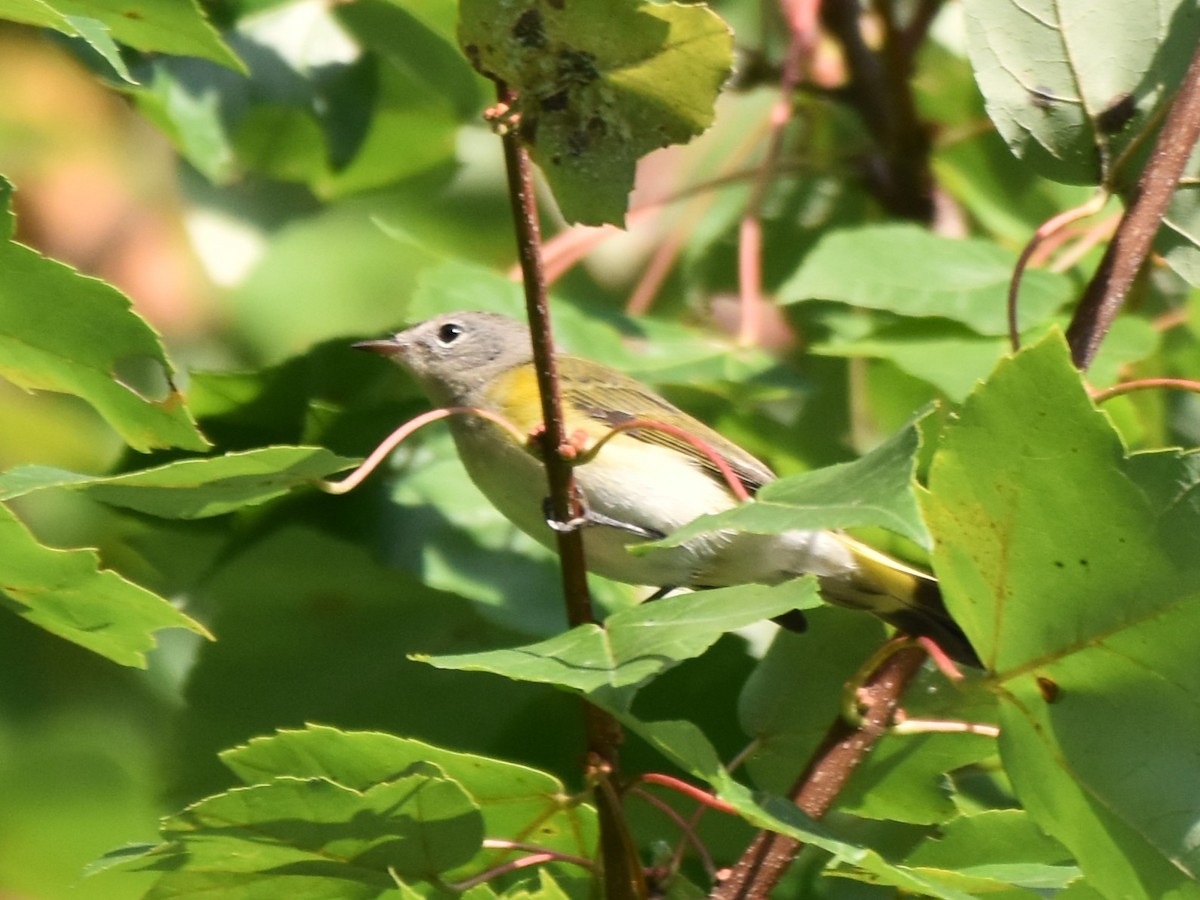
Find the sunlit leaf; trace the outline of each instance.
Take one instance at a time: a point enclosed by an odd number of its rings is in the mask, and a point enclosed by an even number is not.
[[[1070,856],[1063,846],[1042,832],[1030,816],[1022,810],[1009,809],[991,811],[956,818],[940,827],[937,839],[924,841],[904,860],[908,865],[957,871],[969,876],[984,877],[1032,890],[1061,889],[1080,877],[1080,870],[1070,862]]]
[[[1200,455],[1168,451],[1127,456],[1114,429],[1088,399],[1061,336],[1053,336],[1006,362],[973,394],[946,435],[932,465],[926,517],[935,537],[934,563],[949,606],[995,675],[1001,701],[1003,758],[1022,800],[1041,826],[1075,851],[1086,874],[1130,896],[1161,896],[1200,863],[1192,836],[1200,825],[1200,783],[1192,749],[1200,743],[1200,680],[1185,647],[1200,643]]]
[[[645,604],[610,616],[603,626],[585,625],[535,645],[466,655],[420,657],[424,661],[439,668],[489,672],[517,680],[543,682],[605,697],[608,706],[628,705],[639,686],[683,660],[700,655],[725,632],[802,607],[817,605],[815,582],[808,578],[795,580],[776,587],[748,586],[683,594]]]
[[[357,461],[339,457],[322,448],[290,447],[269,447],[217,457],[184,460],[145,470],[112,476],[89,476],[44,466],[23,466],[0,475],[0,500],[6,500],[35,491],[51,488],[83,490],[103,502],[167,518],[200,518],[225,514],[242,507],[260,504],[296,488],[351,467]]]
[[[72,36],[81,36],[112,62],[120,75],[127,76],[109,51],[112,39],[140,50],[204,58],[236,70],[242,70],[242,64],[207,20],[199,4],[191,0],[53,0],[0,0],[0,18],[51,28]]]
[[[153,329],[130,309],[130,300],[106,282],[83,276],[65,265],[46,258],[11,239],[15,222],[10,210],[11,186],[0,178],[0,269],[5,273],[0,288],[0,375],[21,387],[76,395],[90,403],[133,448],[144,451],[169,446],[201,451],[208,446],[185,408],[182,396],[172,382],[173,370]]]
[[[662,540],[639,545],[634,552],[652,552],[652,548],[678,546],[699,535],[724,529],[770,534],[796,529],[816,530],[871,526],[885,527],[920,544],[928,544],[928,535],[922,522],[913,491],[913,470],[919,443],[918,427],[915,421],[873,451],[853,462],[832,466],[769,483],[758,492],[753,502],[745,503],[726,512],[701,517]]]
[[[516,841],[534,841],[545,849],[587,857],[594,851],[596,835],[595,812],[588,806],[575,802],[559,779],[528,767],[472,754],[451,751],[420,741],[377,732],[347,732],[327,727],[310,725],[302,731],[285,731],[221,753],[221,758],[246,784],[261,783],[277,777],[324,778],[359,791],[394,778],[395,774],[421,762],[431,762],[463,788],[480,810],[488,837]]]
[[[497,0],[466,0],[460,6],[459,43],[478,71],[505,83],[519,94],[514,110],[520,134],[551,185],[565,218],[592,225],[623,220],[637,159],[652,150],[688,140],[711,124],[716,94],[731,70],[732,36],[726,23],[702,5],[653,4],[634,0],[576,0],[568,4],[538,0],[510,3]]]
[[[161,597],[129,581],[113,571],[100,568],[100,560],[95,550],[59,550],[41,545],[7,507],[0,504],[0,602],[10,610],[53,633],[125,666],[146,667],[145,652],[156,645],[155,632],[167,628],[182,628],[207,636],[206,629]]]
[[[283,777],[209,797],[164,820],[164,844],[137,862],[141,868],[166,870],[148,896],[163,897],[206,891],[231,896],[260,896],[279,890],[294,896],[376,897],[397,887],[397,881],[425,882],[469,860],[478,851],[484,834],[479,811],[460,787],[431,764],[417,762],[396,773],[388,780],[357,791],[322,778]]]
[[[969,51],[990,116],[1016,156],[1049,178],[1073,184],[1105,184],[1129,199],[1137,193],[1139,178],[1162,123],[1164,109],[1177,91],[1200,36],[1200,12],[1189,0],[1146,0],[1131,17],[1121,0],[1090,2],[968,0],[965,4]],[[1194,177],[1200,172],[1200,155],[1193,154],[1185,172],[1186,183],[1173,199],[1156,244],[1167,262],[1194,285],[1200,284],[1200,211]]]
[[[1185,0],[1146,0],[1135,17],[1123,15],[1129,9],[1119,0],[1092,2],[1044,0],[1028,3],[1015,0],[968,0],[965,4],[969,52],[989,114],[1015,153],[1050,178],[1070,183],[1096,184],[1109,175],[1116,158],[1155,125],[1152,114],[1180,82],[1200,32],[1200,11]]]
[[[861,307],[888,311],[908,317],[937,317],[959,322],[984,335],[1007,335],[1006,295],[1018,254],[983,239],[946,239],[913,225],[874,225],[830,233],[808,254],[792,277],[778,291],[781,302],[796,302],[813,299],[833,300]],[[1027,271],[1022,279],[1018,320],[1021,331],[1043,321],[1070,298],[1071,283],[1063,276],[1037,269]]]

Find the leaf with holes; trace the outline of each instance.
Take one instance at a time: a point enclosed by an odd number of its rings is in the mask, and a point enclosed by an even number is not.
[[[142,451],[169,446],[201,451],[209,446],[183,403],[183,397],[171,381],[173,373],[157,334],[131,310],[129,299],[107,283],[84,276],[65,265],[46,258],[11,239],[15,223],[10,207],[12,185],[0,178],[0,270],[5,273],[0,285],[0,375],[21,387],[73,394],[89,402],[133,448]]]
[[[621,223],[638,158],[652,150],[688,140],[711,125],[716,95],[732,69],[732,33],[718,16],[703,6],[660,5],[632,0],[518,0],[463,0],[460,6],[459,43],[477,70],[518,92],[513,123],[549,181],[565,218],[586,224]]]

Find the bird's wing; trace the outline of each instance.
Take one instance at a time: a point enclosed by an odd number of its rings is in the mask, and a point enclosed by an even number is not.
[[[707,444],[726,462],[751,494],[775,478],[774,473],[763,463],[715,431],[655,394],[635,380],[613,370],[604,370],[603,382],[591,376],[594,365],[574,357],[563,357],[558,360],[561,386],[565,408],[580,410],[590,421],[612,428],[638,418],[663,421],[676,426]],[[683,454],[718,480],[722,479],[719,469],[709,457],[689,442],[676,435],[658,429],[640,428],[625,432],[630,438],[669,448]],[[582,424],[567,422],[568,430]],[[589,433],[597,436],[594,428],[587,428]]]

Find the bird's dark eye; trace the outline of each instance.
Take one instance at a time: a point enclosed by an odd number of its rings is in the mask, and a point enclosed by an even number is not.
[[[439,328],[437,334],[438,342],[444,346],[449,346],[466,331],[462,326],[455,323],[447,323]]]

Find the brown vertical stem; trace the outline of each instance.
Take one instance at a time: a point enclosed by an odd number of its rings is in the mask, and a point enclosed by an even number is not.
[[[890,725],[904,690],[919,670],[927,654],[919,647],[907,646],[887,656],[869,677],[863,687],[868,707],[857,725],[840,718],[832,725],[810,763],[794,785],[791,796],[799,808],[814,819],[822,817],[829,810],[854,771]],[[709,895],[714,900],[764,900],[783,876],[803,845],[799,840],[764,830],[759,833],[733,869],[732,874]]]
[[[521,266],[536,375],[541,400],[544,429],[541,438],[552,514],[558,521],[567,522],[580,513],[571,465],[559,449],[567,446],[541,250],[540,227],[530,161],[515,128],[502,129],[502,138],[519,261]],[[641,866],[626,828],[618,797],[611,785],[616,773],[621,732],[619,725],[605,712],[585,702],[584,711],[590,773],[601,821],[601,871],[607,900],[645,897],[646,888]],[[576,529],[556,532],[568,621],[573,626],[595,622],[587,582],[582,532]],[[497,98],[503,106],[511,110],[516,98],[506,85],[497,82]]]
[[[879,148],[879,153],[867,161],[865,176],[867,186],[881,203],[894,214],[921,222],[931,222],[934,216],[932,176],[929,166],[930,136],[918,117],[910,81],[915,40],[918,32],[906,33],[888,29],[882,51],[878,55],[868,46],[861,29],[859,0],[823,0],[822,21],[841,45],[850,77],[847,94]]]

